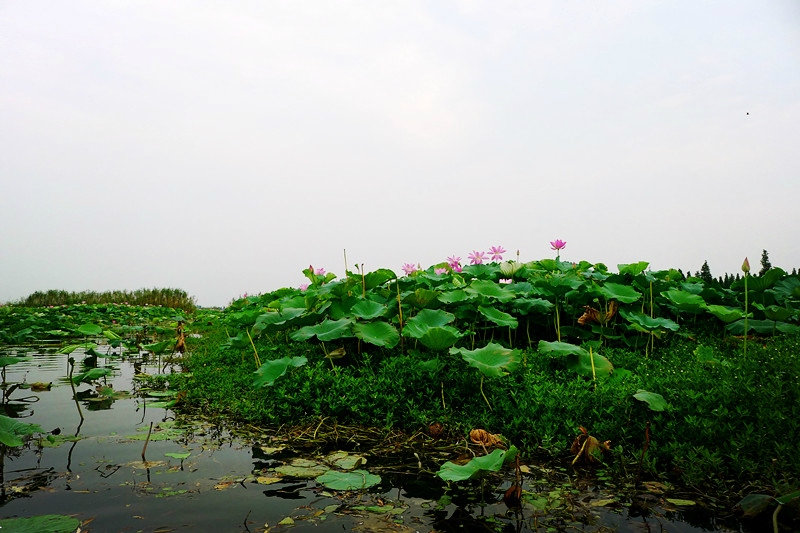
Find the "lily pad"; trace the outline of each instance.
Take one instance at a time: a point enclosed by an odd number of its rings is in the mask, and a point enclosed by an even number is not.
[[[316,481],[321,484],[330,489],[347,491],[365,489],[375,486],[381,482],[380,476],[371,474],[364,470],[354,470],[350,472],[341,472],[331,470],[317,477]]]
[[[508,450],[503,450],[497,449],[487,455],[474,458],[464,465],[458,465],[449,461],[443,464],[437,474],[442,479],[446,481],[459,481],[477,478],[491,471],[498,471],[504,463],[513,460],[517,453],[517,449],[513,446]]]
[[[59,515],[42,515],[38,516],[25,518],[16,518],[0,520],[0,530],[18,533],[71,533],[80,527],[81,522],[77,519],[69,516]]]
[[[0,414],[0,443],[10,447],[22,446],[23,444],[21,437],[33,434],[35,432],[42,432],[40,425],[24,423]]]
[[[278,466],[275,471],[287,477],[293,477],[303,479],[311,479],[319,476],[330,470],[330,467],[317,462],[303,459],[295,459],[291,464]]]

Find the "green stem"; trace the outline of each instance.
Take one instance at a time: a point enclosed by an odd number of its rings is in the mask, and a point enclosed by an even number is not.
[[[743,355],[746,360],[746,354],[748,331],[748,293],[747,282],[748,274],[749,273],[745,272],[744,284],[745,290],[745,317],[744,338],[744,342]]]
[[[485,377],[481,376],[480,390],[481,394],[492,412],[493,410],[493,409],[491,405],[485,395],[483,389],[483,384],[484,378]]]

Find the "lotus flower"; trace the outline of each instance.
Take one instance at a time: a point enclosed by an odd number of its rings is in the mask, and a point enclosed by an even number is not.
[[[747,257],[746,257],[743,263],[741,268],[743,272],[747,273],[750,271],[750,267],[749,262]]]
[[[448,272],[449,271],[445,268],[435,268],[434,271],[435,274],[444,274]]]
[[[489,253],[492,254],[491,260],[494,261],[502,261],[502,255],[500,254],[506,253],[506,250],[501,247],[503,246],[493,246],[492,248],[491,246]]]
[[[447,258],[448,264],[452,269],[455,269],[459,266],[461,258],[456,256],[452,256]]]
[[[512,283],[512,279],[508,279],[502,278],[497,281],[501,284],[508,284]]]
[[[485,257],[486,252],[482,252],[472,251],[468,256],[469,260],[470,258],[470,263],[474,265],[478,264],[482,264]]]
[[[325,276],[326,272],[324,268],[319,268],[315,270],[315,275],[320,276]]]
[[[402,266],[402,269],[406,275],[409,275],[419,270],[418,266],[413,264],[407,263]]]
[[[566,244],[566,242],[559,239],[554,240],[556,241],[552,241],[550,242],[551,246],[551,249],[558,251],[565,248]]]
[[[300,285],[299,288],[300,291],[306,291],[308,288],[309,287],[309,283],[304,283]]]

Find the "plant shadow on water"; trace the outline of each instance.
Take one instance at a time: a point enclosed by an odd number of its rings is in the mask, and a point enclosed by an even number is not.
[[[158,373],[173,367],[157,356],[125,356],[98,363],[111,371],[96,381],[81,383],[76,395],[86,420],[80,417],[66,376],[69,354],[55,353],[56,347],[13,347],[4,354],[31,357],[6,368],[3,409],[7,417],[41,426],[42,434],[25,436],[23,446],[2,446],[2,487],[0,519],[54,514],[71,515],[82,521],[80,531],[306,531],[346,530],[365,531],[652,531],[691,532],[723,530],[707,511],[660,497],[657,484],[644,491],[622,495],[609,482],[605,485],[599,470],[577,471],[569,467],[523,466],[520,507],[509,509],[502,497],[514,481],[513,473],[488,475],[482,480],[448,484],[432,474],[444,455],[427,457],[403,453],[374,456],[356,446],[311,449],[251,428],[246,431],[203,418],[180,415],[167,408],[168,394],[146,390],[134,376],[140,372]],[[377,478],[371,489],[347,489],[347,480]],[[320,472],[332,473],[330,485],[320,483]],[[31,389],[33,383],[52,384]],[[329,488],[343,482],[346,489]]]

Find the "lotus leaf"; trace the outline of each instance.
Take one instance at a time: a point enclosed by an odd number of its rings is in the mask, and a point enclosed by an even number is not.
[[[738,308],[720,305],[707,305],[706,310],[713,315],[724,322],[729,323],[743,318],[744,314],[743,310]]]
[[[22,436],[30,435],[36,432],[43,432],[39,425],[20,422],[12,418],[0,414],[0,443],[10,447],[15,447],[23,445]]]
[[[649,262],[642,261],[630,264],[618,264],[617,267],[620,274],[626,274],[637,275],[643,272],[649,266]]]
[[[423,336],[430,328],[444,326],[452,322],[456,318],[453,314],[440,310],[424,309],[407,321],[403,328],[403,335],[408,337],[419,338]]]
[[[439,294],[438,299],[445,304],[462,302],[470,299],[476,297],[472,294],[468,294],[462,289],[455,289],[449,291],[443,292]]]
[[[637,301],[642,295],[632,287],[609,282],[607,282],[597,290],[598,292],[604,296],[608,300],[615,300],[624,303],[631,303]]]
[[[0,367],[4,367],[10,365],[22,362],[29,361],[33,360],[33,357],[28,357],[6,356],[0,356]]]
[[[623,309],[619,310],[620,315],[627,320],[637,328],[643,331],[652,331],[667,330],[676,331],[679,329],[679,325],[670,319],[659,317],[653,318],[643,313],[635,311],[627,311]]]
[[[353,455],[343,451],[330,453],[325,459],[325,461],[343,470],[352,470],[358,468],[367,462],[364,457],[357,455]]]
[[[111,370],[107,368],[93,368],[85,372],[73,376],[72,380],[74,384],[87,383],[97,379],[101,378],[110,374]]]
[[[499,326],[510,327],[514,329],[518,327],[518,320],[509,314],[492,307],[479,306],[478,310],[480,314],[490,321]]]
[[[352,330],[356,337],[364,341],[377,346],[384,346],[388,348],[393,348],[400,341],[400,336],[396,329],[391,325],[384,322],[368,322],[366,323],[357,323],[352,325]]]
[[[82,348],[87,349],[96,346],[94,343],[83,343],[81,344],[73,344],[65,346],[56,352],[60,354],[70,354],[75,351]]]
[[[315,478],[317,482],[331,489],[336,490],[348,491],[365,489],[375,486],[381,482],[380,476],[371,474],[364,470],[354,470],[350,472],[341,472],[331,470]]]
[[[514,299],[514,294],[506,290],[495,282],[483,280],[474,280],[465,290],[468,294],[494,299],[501,302],[507,302]]]
[[[552,342],[540,340],[538,346],[538,351],[543,354],[549,354],[552,356],[563,356],[571,354],[577,354],[581,355],[585,353],[588,357],[588,351],[580,347],[570,343],[562,342]]]
[[[436,327],[428,328],[419,340],[423,345],[431,350],[437,351],[446,349],[452,347],[458,339],[465,335],[455,328],[450,326]]]
[[[550,312],[554,306],[554,304],[544,299],[538,298],[533,299],[531,298],[518,298],[511,303],[520,314],[526,315],[532,312],[543,314],[546,314]]]
[[[524,264],[511,261],[507,261],[500,264],[500,270],[503,275],[507,277],[513,277],[514,274],[523,268]]]
[[[290,465],[282,465],[276,468],[275,471],[285,476],[306,479],[310,479],[315,478],[325,473],[330,470],[330,467],[317,462],[303,459],[294,459]]]
[[[640,389],[633,396],[638,400],[645,402],[652,411],[664,411],[668,405],[662,395]]]
[[[506,375],[518,365],[520,360],[520,354],[519,350],[506,348],[499,344],[495,343],[490,343],[486,346],[475,350],[468,350],[464,348],[450,348],[450,354],[461,354],[462,358],[471,366],[475,367],[484,375],[488,377],[500,377]]]
[[[265,362],[259,369],[255,371],[255,376],[253,382],[253,387],[259,387],[272,386],[277,379],[286,373],[290,366],[296,368],[304,366],[308,361],[306,357],[302,356],[291,357],[287,356],[280,359]]]
[[[78,332],[86,336],[98,336],[102,334],[102,327],[92,324],[84,324],[77,328]]]
[[[366,291],[368,291],[374,288],[382,285],[388,281],[397,278],[396,274],[392,271],[388,269],[379,269],[365,275],[363,279]]]
[[[599,376],[606,377],[612,374],[613,370],[613,364],[605,357],[596,353],[591,353],[584,350],[583,353],[572,353],[567,356],[566,362],[567,368],[581,375],[588,377]],[[592,365],[592,360],[594,364],[594,372]]]
[[[506,463],[511,461],[517,456],[517,449],[513,446],[508,450],[502,450],[498,449],[484,456],[474,458],[464,465],[458,465],[448,461],[441,466],[437,474],[442,479],[446,481],[460,481],[477,478],[489,472],[496,472]]]
[[[352,315],[358,318],[366,319],[368,320],[387,315],[388,310],[387,306],[371,300],[361,300],[352,307],[351,310]]]
[[[80,520],[69,516],[59,515],[42,515],[38,516],[25,518],[13,518],[0,520],[0,530],[18,533],[71,533],[79,528],[81,524]]]
[[[349,318],[343,318],[339,320],[334,320],[326,319],[322,322],[313,326],[306,326],[294,332],[290,336],[293,340],[300,341],[307,340],[315,336],[321,341],[328,341],[346,337],[353,337],[351,328],[353,320]]]
[[[680,311],[696,314],[701,312],[708,306],[701,296],[680,290],[672,289],[661,293],[661,295],[665,298]]]

